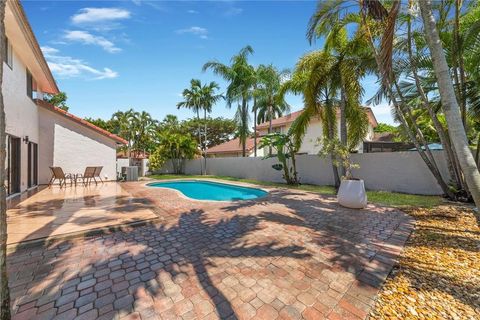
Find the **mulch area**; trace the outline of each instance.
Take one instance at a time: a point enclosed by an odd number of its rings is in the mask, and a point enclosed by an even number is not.
[[[405,211],[416,219],[415,228],[407,243],[397,266],[393,270],[382,289],[370,314],[370,319],[480,319],[480,229],[477,224],[473,211],[469,208],[453,205],[444,205],[429,209],[410,209]]]

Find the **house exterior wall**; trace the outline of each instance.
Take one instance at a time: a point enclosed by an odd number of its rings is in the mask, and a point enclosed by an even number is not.
[[[4,61],[3,70],[3,80],[2,91],[4,100],[6,121],[6,133],[21,139],[27,136],[30,142],[39,143],[38,114],[38,108],[31,98],[27,96],[26,83],[26,67],[15,53],[15,47],[13,47],[12,62],[12,67],[8,66]],[[28,145],[22,142],[20,148],[20,192],[26,191],[28,184],[27,180],[28,164],[27,154],[28,150]]]
[[[40,135],[39,156],[39,184],[47,184],[51,176],[49,166],[58,166],[62,167],[65,173],[83,173],[87,166],[104,166],[101,175],[102,179],[111,180],[116,180],[116,143],[112,140],[82,125],[72,121],[61,115],[48,110],[39,108],[39,131]]]
[[[313,119],[309,124],[306,131],[300,148],[299,153],[316,155],[321,151],[322,147],[321,143],[323,135],[323,125],[319,119]],[[287,133],[290,129],[292,122],[285,125],[273,128],[273,132]],[[373,137],[374,133],[372,125],[369,122],[367,135],[364,140],[369,142]],[[356,149],[359,153],[363,153],[363,142],[360,142]],[[265,135],[268,133],[268,129],[263,129],[258,131],[260,135]],[[338,118],[337,123],[337,135],[340,136],[340,121]],[[267,150],[269,148],[263,148]]]

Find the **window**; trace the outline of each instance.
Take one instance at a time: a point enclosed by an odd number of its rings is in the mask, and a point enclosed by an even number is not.
[[[32,99],[36,98],[36,84],[35,80],[32,75],[28,69],[26,69],[26,80],[27,92],[27,96],[28,96]]]
[[[28,186],[29,188],[37,185],[38,183],[38,146],[36,143],[30,142],[28,144],[28,169],[27,173]]]
[[[20,147],[21,143],[20,138],[12,137],[14,136],[7,135],[6,140],[6,155],[5,168],[6,172],[4,184],[5,184],[7,195],[9,195],[20,192],[20,178],[21,174],[20,169]]]
[[[13,67],[13,56],[12,47],[8,39],[9,38],[6,38],[5,47],[4,58],[5,63],[11,68]]]

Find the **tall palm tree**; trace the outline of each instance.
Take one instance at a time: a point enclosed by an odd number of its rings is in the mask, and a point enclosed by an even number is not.
[[[284,113],[289,111],[289,104],[285,101],[284,96],[281,92],[282,78],[286,72],[280,72],[272,65],[260,65],[257,70],[259,82],[256,95],[257,99],[257,108],[258,114],[257,123],[269,121],[269,128],[268,132],[271,133],[272,129],[272,120],[283,115]]]
[[[2,91],[3,67],[3,63],[0,63],[0,168],[3,168],[0,171],[0,195],[0,319],[10,319],[10,298],[8,282],[7,267],[6,261],[7,257],[6,253],[7,247],[7,229],[6,196],[6,190],[3,181],[5,181],[5,173],[6,143],[6,131],[4,104]],[[5,47],[6,43],[4,22],[6,1],[0,1],[0,61],[4,61]]]
[[[135,129],[136,132],[133,147],[135,150],[142,151],[145,156],[146,151],[152,152],[151,148],[152,142],[156,134],[157,124],[158,126],[158,121],[153,119],[151,115],[147,111],[143,111],[136,114]]]
[[[211,69],[215,74],[219,75],[229,82],[226,92],[227,107],[231,108],[232,103],[236,103],[238,107],[235,117],[238,124],[238,134],[242,148],[242,155],[246,157],[246,141],[250,133],[249,126],[249,109],[248,102],[252,97],[252,89],[256,81],[255,76],[255,70],[253,66],[249,65],[248,60],[248,56],[254,52],[251,46],[247,46],[238,51],[240,52],[232,57],[229,65],[224,64],[217,61],[210,61],[204,64],[202,70],[205,71]]]
[[[338,0],[325,2],[320,1],[316,11],[311,17],[308,35],[314,37],[318,31],[329,27],[333,30],[346,27],[350,30],[352,24],[358,34],[368,41],[372,53],[374,57],[377,70],[377,75],[381,81],[381,88],[373,101],[379,101],[384,97],[388,97],[397,119],[410,140],[415,146],[420,156],[427,166],[443,191],[448,197],[454,199],[455,195],[442,175],[436,160],[431,151],[425,138],[416,121],[411,107],[407,102],[401,92],[399,84],[399,74],[393,66],[393,48],[396,30],[395,26],[400,10],[400,1],[384,1],[390,5],[388,11],[379,0],[360,1]]]
[[[434,69],[438,82],[439,91],[449,130],[449,134],[452,141],[456,148],[457,155],[469,189],[477,207],[480,207],[480,174],[469,146],[462,120],[460,108],[456,99],[451,77],[441,41],[439,35],[434,14],[433,13],[431,0],[419,1],[427,42],[432,56]]]
[[[205,174],[207,171],[207,144],[208,146],[207,137],[207,113],[211,113],[213,106],[220,100],[225,97],[221,94],[217,94],[216,91],[220,89],[219,85],[213,81],[208,84],[201,86],[200,93],[200,101],[201,105],[200,105],[204,112],[204,144],[203,148],[204,152],[205,170]]]
[[[135,121],[136,113],[132,108],[124,112],[122,111],[118,111],[113,114],[111,119],[114,127],[114,133],[118,135],[127,140],[127,150],[129,165],[131,165],[131,153],[132,147],[135,137]]]
[[[260,65],[256,71],[258,81],[254,94],[255,104],[254,109],[258,112],[257,117],[257,123],[269,121],[268,133],[272,133],[272,120],[280,116],[289,110],[289,106],[285,100],[283,94],[281,94],[282,77],[286,72],[280,72],[272,65],[264,66],[266,65]],[[272,154],[271,146],[269,153]]]
[[[192,110],[196,114],[198,123],[197,132],[199,143],[200,149],[202,144],[201,133],[200,111],[202,108],[202,103],[201,99],[202,95],[201,90],[201,81],[197,79],[192,79],[190,82],[190,88],[184,89],[182,95],[184,100],[176,104],[178,109],[183,108],[187,108]],[[201,168],[200,169],[201,174],[204,174],[203,161],[200,161]]]

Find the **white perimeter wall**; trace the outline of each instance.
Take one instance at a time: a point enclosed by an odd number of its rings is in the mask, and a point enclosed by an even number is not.
[[[65,173],[83,173],[87,166],[104,166],[101,175],[102,179],[112,180],[116,180],[116,143],[112,140],[84,126],[66,118],[59,114],[39,107],[39,130],[40,134],[39,157],[39,184],[47,184],[51,176],[49,166],[58,166],[62,167]]]
[[[366,188],[370,190],[379,190],[392,191],[415,194],[436,195],[443,194],[435,179],[416,151],[410,152],[373,153],[359,154],[352,154],[353,162],[360,164],[360,168],[354,170],[354,176],[365,180]],[[211,175],[228,176],[274,182],[283,182],[282,172],[274,170],[271,166],[277,162],[275,158],[263,160],[259,158],[208,158],[207,163],[207,172]],[[297,170],[302,183],[321,185],[334,185],[332,166],[329,160],[313,155],[299,155],[297,159]],[[199,160],[191,160],[186,162],[185,174],[200,174]],[[435,151],[434,155],[442,173],[448,178],[446,163],[442,151]],[[165,173],[172,172],[169,162],[160,172]]]

